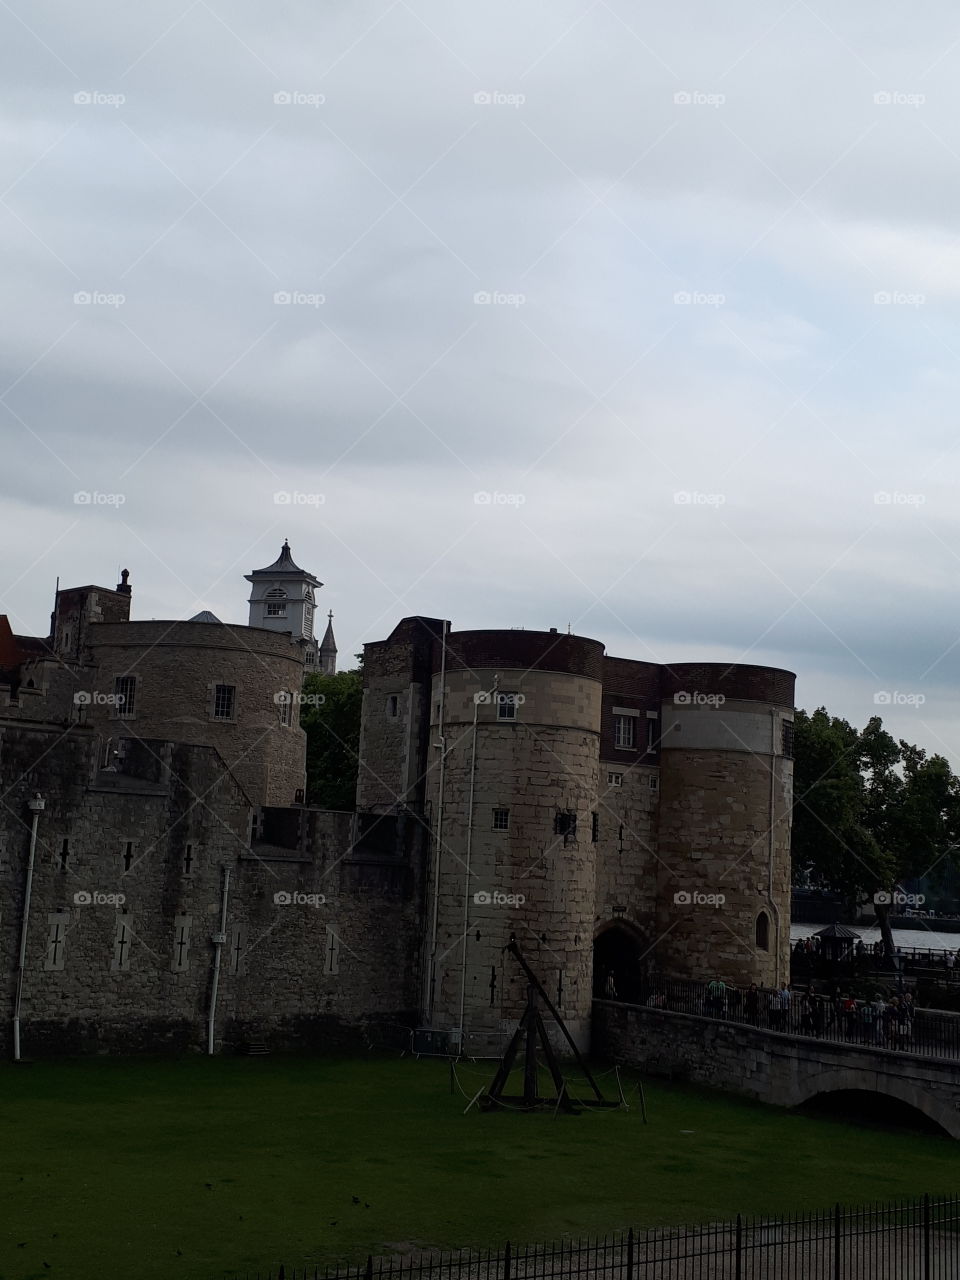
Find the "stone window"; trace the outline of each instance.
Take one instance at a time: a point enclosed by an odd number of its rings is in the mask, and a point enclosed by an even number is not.
[[[492,829],[495,831],[505,831],[509,830],[509,809],[504,807],[495,807],[493,810],[493,816]]]
[[[785,757],[792,758],[794,754],[794,721],[785,719],[782,722],[782,742],[781,747],[782,753]]]
[[[228,684],[214,684],[213,689],[213,719],[223,721],[232,721],[235,717],[235,703],[236,687]]]
[[[628,715],[614,715],[614,742],[616,747],[630,749],[636,746],[636,717]]]
[[[650,775],[649,780],[649,786],[652,791],[659,791],[659,778],[655,775]]]
[[[756,918],[756,926],[755,931],[756,947],[760,950],[769,951],[770,947],[769,932],[769,916],[765,911],[761,911]]]
[[[386,704],[386,713],[388,717],[395,718],[399,716],[399,695],[395,694],[387,695]]]
[[[595,810],[591,815],[591,839],[593,843],[597,843],[599,840],[599,813]]]
[[[195,846],[191,843],[186,843],[182,865],[183,875],[190,875],[193,871],[196,863]]]
[[[623,783],[623,776],[622,772],[611,772],[613,771],[607,773],[607,785],[610,787],[622,787]]]
[[[308,648],[305,652],[305,665],[311,666],[315,664],[316,655],[313,649]]]
[[[189,956],[190,936],[192,920],[190,916],[177,915],[174,920],[174,933],[172,963],[171,968],[173,972],[186,972],[189,968]]]
[[[136,855],[137,841],[128,840],[121,842],[121,857],[122,869],[124,873],[131,871]]]
[[[245,964],[246,948],[246,932],[243,926],[238,925],[233,928],[230,944],[229,967],[231,973],[241,975],[246,972]]]
[[[290,727],[291,723],[291,711],[293,699],[292,694],[283,690],[278,700],[278,704],[279,722],[281,727]]]
[[[517,708],[519,701],[519,695],[515,692],[504,691],[495,693],[495,698],[497,705],[497,720],[512,721],[517,719]]]
[[[324,966],[324,974],[329,975],[339,974],[340,939],[332,927],[327,924],[326,931]]]
[[[69,851],[69,838],[63,838],[62,840],[59,858],[59,868],[62,873],[68,871]]]
[[[50,972],[58,972],[64,970],[65,943],[66,933],[69,915],[66,911],[48,914],[48,931],[47,944],[44,960],[44,970]]]
[[[647,741],[646,745],[648,751],[656,751],[659,745],[660,734],[659,733],[659,722],[657,717],[648,715],[647,722]]]
[[[126,675],[114,678],[115,717],[121,719],[135,719],[136,715],[137,676]]]
[[[577,826],[577,815],[575,811],[567,810],[557,812],[555,816],[554,829],[555,834],[563,837],[565,845],[568,841],[576,840]]]
[[[128,914],[117,914],[113,950],[110,968],[110,972],[124,972],[130,970],[130,955],[133,939],[132,916]]]

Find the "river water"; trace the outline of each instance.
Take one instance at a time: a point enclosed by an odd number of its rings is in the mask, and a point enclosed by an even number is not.
[[[895,945],[904,948],[917,948],[942,951],[960,949],[960,933],[937,933],[935,927],[935,922],[931,921],[925,927],[918,929],[894,928],[893,933]],[[813,935],[823,928],[824,924],[792,923],[790,929],[791,942]],[[879,927],[875,926],[849,925],[862,939],[865,945],[869,945],[881,938]]]

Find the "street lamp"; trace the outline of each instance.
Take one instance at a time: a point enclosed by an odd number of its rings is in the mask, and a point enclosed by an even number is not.
[[[20,1014],[33,876],[39,818],[45,807],[45,801],[38,790],[26,803],[31,815],[31,829],[20,936],[16,990],[13,1021],[14,1061],[20,1062]]]

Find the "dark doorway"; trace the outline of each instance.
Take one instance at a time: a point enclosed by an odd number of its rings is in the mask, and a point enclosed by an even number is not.
[[[612,926],[603,931],[594,941],[593,962],[593,993],[595,998],[608,998],[633,1003],[641,1003],[644,998],[644,947],[636,935],[620,926]]]

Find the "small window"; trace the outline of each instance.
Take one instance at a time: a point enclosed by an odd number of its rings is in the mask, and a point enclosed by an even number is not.
[[[493,818],[492,829],[496,831],[505,831],[509,830],[509,808],[498,807],[493,809]]]
[[[386,713],[388,717],[395,718],[399,716],[399,695],[393,694],[387,696],[386,705]]]
[[[502,691],[495,695],[497,706],[497,720],[511,721],[516,720],[519,695],[515,692]]]
[[[68,871],[69,855],[69,838],[63,838],[60,853],[60,861],[59,865],[62,872]]]
[[[558,811],[555,816],[554,833],[563,837],[565,843],[576,839],[577,823],[576,811]]]
[[[69,917],[66,911],[48,914],[48,924],[49,928],[46,951],[44,958],[44,969],[48,971],[59,972],[64,970],[64,960],[66,932],[69,921]]]
[[[791,720],[782,720],[782,754],[786,757],[793,758],[794,752],[794,722]]]
[[[127,841],[123,843],[122,854],[122,864],[124,872],[129,872],[132,868],[135,855],[135,842],[131,841]]]
[[[216,684],[214,688],[213,719],[218,720],[230,720],[234,719],[235,697],[235,686],[223,684]]]
[[[623,776],[622,772],[607,772],[607,785],[611,787],[622,787],[623,783]]]
[[[757,949],[765,951],[769,951],[769,917],[765,911],[761,911],[757,917],[755,935]]]
[[[311,649],[307,649],[305,655],[305,664],[311,666],[315,664],[315,651]]]
[[[635,717],[618,715],[614,719],[614,738],[615,746],[619,748],[634,748],[636,743],[635,722]]]
[[[113,949],[113,956],[110,968],[112,972],[123,972],[130,969],[130,954],[133,937],[132,919],[130,915],[123,914],[116,917],[116,924]]]
[[[595,810],[591,815],[591,839],[593,843],[597,843],[599,840],[599,813]]]
[[[189,970],[189,957],[191,922],[191,918],[187,916],[177,916],[175,919],[172,963],[171,967],[173,972],[185,972]]]
[[[658,748],[660,735],[659,732],[659,723],[657,719],[652,718],[648,718],[647,723],[647,751],[654,751]]]
[[[649,786],[652,791],[659,791],[659,778],[655,775],[650,775],[649,780]]]
[[[194,848],[193,844],[188,843],[185,848],[183,860],[183,874],[190,875],[193,870],[195,861]]]
[[[115,678],[114,685],[114,697],[117,717],[123,719],[130,719],[135,717],[136,707],[136,676],[124,676]]]
[[[289,727],[291,724],[291,711],[293,699],[291,693],[284,691],[278,703],[279,719],[280,727]]]
[[[286,617],[286,604],[283,602],[268,602],[266,606],[266,617]]]

